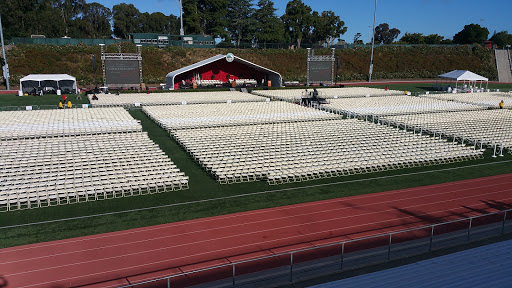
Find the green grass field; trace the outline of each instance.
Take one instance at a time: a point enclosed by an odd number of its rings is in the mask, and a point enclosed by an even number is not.
[[[0,213],[0,227],[38,222],[51,221],[43,224],[20,226],[0,230],[0,247],[6,247],[121,230],[238,212],[320,200],[420,186],[506,173],[512,173],[512,155],[508,154],[503,157],[492,158],[490,152],[486,152],[484,159],[454,163],[446,165],[430,166],[396,170],[369,174],[363,174],[275,186],[270,186],[263,182],[246,183],[227,185],[220,185],[207,173],[170,137],[168,133],[153,122],[139,109],[129,111],[134,118],[141,121],[143,128],[149,135],[183,172],[190,177],[190,189],[165,193],[123,198],[17,211]],[[50,222],[56,220],[72,217],[87,217],[68,221]],[[102,213],[112,213],[94,218],[87,216]],[[1,104],[5,95],[0,95]]]
[[[62,96],[52,94],[48,94],[43,96],[31,96],[33,95],[25,96],[19,96],[11,94],[0,94],[0,106],[38,106],[42,105],[45,108],[56,108],[60,100],[62,100]],[[77,95],[73,94],[65,94],[69,97],[66,98],[71,101],[73,105],[89,104],[88,98],[82,94],[82,99],[76,99]]]

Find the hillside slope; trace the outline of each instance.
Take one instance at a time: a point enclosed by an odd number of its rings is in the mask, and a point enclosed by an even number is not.
[[[374,57],[374,70],[373,79],[394,79],[435,78],[442,73],[457,69],[467,69],[493,80],[497,79],[497,72],[492,51],[478,46],[466,46],[444,47],[414,46],[415,47],[389,46],[376,47]],[[220,48],[206,49],[172,47],[162,48],[144,47],[142,52],[143,60],[143,74],[144,82],[152,84],[165,82],[165,75],[169,72],[218,54],[226,54],[230,52],[237,56],[280,73],[285,81],[306,81],[306,49],[289,50],[285,49],[224,49]],[[80,44],[73,46],[34,45],[19,45],[9,47],[7,55],[11,73],[11,81],[15,86],[24,75],[38,73],[67,73],[76,77],[80,85],[90,85],[94,83],[94,74],[92,66],[92,54],[96,55],[98,70],[97,78],[98,83],[102,83],[102,77],[99,46],[88,46]],[[348,49],[336,49],[336,56],[339,56],[341,65],[338,71],[338,81],[357,80],[366,80],[368,76],[368,70],[370,59],[370,48],[357,47]],[[128,43],[122,43],[122,52],[136,52],[135,45]],[[106,52],[117,52],[118,48],[114,44],[106,47]],[[316,50],[314,54],[329,54],[331,50]]]

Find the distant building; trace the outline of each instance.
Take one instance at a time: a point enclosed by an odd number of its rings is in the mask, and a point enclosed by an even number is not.
[[[484,41],[483,44],[484,47],[490,49],[496,48],[495,47],[495,45],[493,41]]]
[[[215,48],[215,42],[213,36],[193,35],[173,35],[154,33],[129,33],[129,39],[135,44],[139,44],[143,46],[156,46],[160,47],[171,46],[177,46],[199,48]]]
[[[193,35],[183,35],[185,36],[154,33],[129,33],[129,39],[100,39],[78,38],[62,37],[64,38],[45,38],[44,35],[33,35],[29,38],[25,38],[15,37],[10,40],[9,44],[36,44],[59,45],[75,45],[82,43],[92,46],[92,45],[105,44],[105,45],[114,44],[122,42],[131,42],[138,45],[159,47],[174,46],[198,48],[215,48],[215,42],[213,36]]]

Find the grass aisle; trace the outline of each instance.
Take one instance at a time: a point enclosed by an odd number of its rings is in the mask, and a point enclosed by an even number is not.
[[[62,100],[62,96],[60,96],[53,94],[47,94],[43,96],[34,96],[32,95],[19,97],[19,96],[11,94],[0,95],[0,107],[5,106],[36,106],[43,105],[49,108],[56,109],[58,105],[58,102]],[[71,101],[74,106],[84,104],[89,104],[89,98],[82,93],[81,99],[76,100],[77,94],[67,94],[67,100]]]
[[[164,205],[179,204],[173,206],[62,222],[11,228],[0,230],[0,247],[6,247],[94,234],[186,220],[264,208],[385,191],[507,173],[512,173],[512,157],[509,153],[504,157],[492,158],[488,151],[484,159],[454,163],[447,165],[420,167],[369,174],[364,174],[274,186],[269,186],[265,183],[259,182],[228,185],[220,185],[207,173],[197,165],[185,151],[170,137],[168,133],[153,122],[140,110],[133,110],[129,113],[135,118],[141,121],[143,128],[149,135],[183,172],[190,177],[190,189],[157,194],[82,203],[76,204],[9,212],[0,214],[0,227],[12,225],[59,219]],[[258,192],[265,192],[248,196],[202,201],[214,198],[228,197]],[[457,167],[461,169],[448,170],[419,174],[415,173]],[[387,178],[387,176],[410,174],[405,176]],[[467,165],[487,164],[491,165],[475,166]]]

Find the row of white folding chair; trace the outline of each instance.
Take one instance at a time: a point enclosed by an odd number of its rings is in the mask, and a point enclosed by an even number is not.
[[[316,88],[320,98],[333,98],[338,97],[342,98],[345,97],[349,98],[356,97],[369,97],[382,96],[403,95],[404,92],[396,90],[389,90],[366,87],[348,87],[344,88]],[[289,101],[293,100],[297,100],[313,91],[312,86],[304,89],[291,89],[269,90],[256,90],[251,93],[266,97],[285,100]]]
[[[131,165],[106,167],[102,169],[98,169],[97,167],[78,167],[60,166],[59,169],[48,169],[43,172],[28,169],[24,170],[20,169],[5,170],[1,173],[0,186],[5,186],[4,189],[15,189],[16,184],[24,185],[27,184],[36,185],[39,183],[46,183],[64,181],[67,179],[82,179],[90,177],[97,178],[107,176],[112,179],[129,177],[131,173],[142,176],[153,175],[162,175],[174,173],[178,170],[174,165],[160,164],[151,164],[139,165],[133,164]],[[33,173],[34,176],[27,176],[28,173]]]
[[[454,137],[463,138],[472,141],[476,141],[486,143],[510,143],[504,145],[508,147],[512,141],[512,111],[508,110],[497,109],[495,110],[487,110],[467,112],[438,113],[417,115],[399,116],[387,117],[383,120],[390,121],[394,123],[400,123],[402,126],[412,128],[417,127],[428,132],[441,132],[449,137]]]
[[[310,108],[284,102],[249,102],[251,103],[213,104],[204,104],[181,106],[147,106],[143,107],[143,111],[163,128],[172,130],[176,129],[223,126],[281,122],[292,121],[303,121],[333,119],[339,118],[339,116],[329,113]]]
[[[257,139],[251,144],[243,145],[237,148],[236,145],[233,145],[233,141],[227,143],[228,138],[224,138],[222,142],[218,147],[222,152],[223,147],[229,150],[237,150],[239,153],[239,158],[246,156],[248,151],[247,148],[253,145],[253,148],[259,148],[263,150],[267,148],[265,145],[265,138],[260,139],[254,134],[247,134],[247,140],[244,134],[235,133],[239,138],[235,140],[235,142],[239,140],[243,143],[243,142],[248,143],[249,137],[256,137]],[[193,143],[197,141],[201,141],[201,138],[205,138],[209,142],[215,142],[216,138],[204,137],[204,131],[200,131],[201,129],[197,129],[198,131],[194,130],[181,131],[177,131],[177,135],[183,132],[190,134],[197,132],[196,136],[189,139],[191,141],[185,141],[186,143],[182,143],[186,148],[189,142],[191,145],[189,146],[193,146],[192,142]],[[190,152],[193,154],[196,152],[191,150],[196,150],[198,155],[198,160],[206,164],[206,158],[204,153],[209,153],[206,151],[211,151],[212,147],[202,147],[201,145],[190,148]],[[407,141],[395,141],[398,139],[393,139],[390,143],[385,145],[390,145],[394,143],[399,143],[398,148],[405,146]],[[285,143],[290,144],[287,149],[301,145],[301,144],[295,141],[301,138],[297,137],[292,143]],[[450,146],[440,141],[437,141],[436,145],[428,147],[432,150],[433,147],[437,146],[446,147]],[[295,157],[297,157],[303,153],[308,149],[306,148],[311,148],[311,145],[307,145],[304,151],[296,151]],[[274,145],[276,139],[269,137],[266,138],[270,140],[267,142],[273,142],[272,144],[268,143],[270,145]],[[315,155],[311,155],[313,156],[307,161],[304,162],[309,164],[311,160],[315,161]],[[422,147],[417,142],[413,148],[417,150]],[[278,154],[270,157],[270,158],[279,159],[280,155]],[[321,141],[323,137],[329,135],[318,135],[320,136],[318,140]],[[426,141],[434,141],[429,137],[425,137],[425,139],[429,139]],[[421,137],[408,137],[411,139],[417,139]],[[328,152],[326,157],[332,157],[329,155],[333,152]],[[220,162],[221,161],[226,161],[226,158],[221,158]],[[452,146],[449,148],[453,148],[455,150],[459,149]],[[326,144],[322,143],[319,148],[321,149],[322,146]],[[252,162],[248,165],[253,165],[258,163],[252,163]],[[400,133],[403,135],[407,135],[407,133]],[[354,144],[358,144],[358,141],[355,141]],[[365,137],[368,137],[367,133],[365,133]],[[225,130],[234,130],[232,129],[222,129]],[[301,137],[304,137],[304,134],[301,134]],[[328,122],[335,122],[333,121],[325,121]],[[357,147],[354,151],[355,152],[357,151]],[[314,132],[313,135],[317,135]],[[340,141],[337,138],[336,141]],[[205,145],[208,143],[202,143]],[[361,155],[363,155],[368,152],[366,152]],[[409,140],[406,136],[405,138]],[[471,155],[472,152],[468,154]],[[316,156],[318,159],[318,154]],[[356,159],[359,157],[357,155]],[[355,123],[357,122],[351,121]],[[294,127],[295,129],[298,127]],[[199,135],[203,135],[202,137]],[[474,153],[475,155],[478,153]],[[190,137],[191,135],[187,136]],[[292,153],[293,156],[293,150]]]
[[[64,186],[60,186],[63,189],[55,189],[59,186],[38,187],[27,188],[17,193],[0,193],[0,211],[41,207],[51,205],[51,203],[44,204],[39,202],[41,197],[49,201],[52,199],[45,197],[48,195],[59,195],[55,204],[66,204],[77,202],[89,201],[105,199],[116,197],[124,197],[152,193],[156,193],[184,189],[188,189],[188,177],[183,176],[180,178],[159,178],[146,180],[128,179],[130,181],[117,181],[107,180],[91,185],[83,185],[75,187],[70,185]],[[88,194],[80,200],[76,197]],[[27,201],[31,202],[27,206]],[[75,200],[74,202],[70,198]]]
[[[275,170],[271,170],[259,167],[254,168],[244,167],[233,170],[224,170],[218,171],[215,175],[218,181],[223,184],[253,181],[260,180],[267,180],[269,184],[277,184],[309,180],[327,177],[335,177],[363,173],[369,173],[395,169],[450,163],[478,158],[482,155],[461,155],[457,156],[439,158],[438,156],[429,158],[421,157],[399,158],[395,157],[392,161],[382,160],[377,160],[373,163],[369,161],[354,162],[358,164],[351,167],[346,165],[336,165],[332,164],[328,165],[321,164],[317,165],[308,164],[291,166],[282,166]],[[296,171],[292,174],[290,171]],[[342,164],[348,163],[344,161]]]
[[[351,98],[335,99],[329,100],[329,103],[321,106],[321,109],[332,111],[338,111],[347,115],[351,114],[358,115],[389,115],[410,114],[441,111],[452,111],[473,110],[484,109],[484,107],[470,104],[447,101],[424,97],[402,96],[391,96],[387,97],[367,98]]]
[[[488,107],[498,108],[498,105],[502,99],[506,107],[512,107],[512,93],[496,92],[485,92],[481,93],[457,93],[435,94],[425,94],[420,97],[425,97],[443,100],[453,101],[462,103],[466,103]]]
[[[59,190],[52,187],[29,188],[20,193],[12,194],[7,195],[0,193],[0,211],[8,211],[24,209],[29,209],[56,205],[71,204],[81,202],[100,200],[113,198],[126,197],[151,193],[157,193],[184,189],[188,189],[188,177],[184,176],[180,179],[163,179],[159,178],[152,181],[142,181],[138,180],[129,181],[124,183],[120,182],[114,183],[111,181],[103,182],[99,185],[83,186],[76,187],[68,186],[64,186],[64,188]]]
[[[295,146],[300,145],[304,145],[310,147],[316,147],[307,139],[302,139],[306,141],[297,140],[292,142],[289,142],[284,139],[281,141],[277,141],[270,143],[263,143],[261,139],[258,144],[258,141],[253,139],[247,139],[247,143],[240,143],[212,140],[212,143],[206,143],[202,145],[198,143],[186,144],[192,141],[182,142],[182,144],[189,150],[198,150],[199,148],[198,156],[206,156],[212,154],[218,154],[228,156],[234,147],[235,147],[248,152],[254,152],[250,150],[267,150],[288,151]],[[371,148],[367,143],[355,141],[344,141],[343,139],[339,139],[340,143],[342,143],[343,147],[335,147],[334,149],[328,146],[334,147],[337,139],[317,139],[316,142],[321,144],[319,148],[333,150],[343,150],[348,152],[355,152],[359,149]],[[387,144],[392,148],[391,144],[402,139],[398,137],[387,140],[371,139],[375,141],[380,141],[380,145]],[[398,143],[398,147],[407,147],[409,141],[405,140]],[[421,145],[420,142],[411,142],[411,147],[417,147]],[[225,143],[229,143],[231,145],[226,145]],[[428,143],[430,145],[434,144]]]
[[[409,146],[399,145],[391,146],[393,145],[387,143],[387,149],[372,148],[361,146],[354,149],[345,149],[341,148],[335,149],[322,149],[322,151],[316,152],[312,152],[304,151],[304,143],[297,143],[293,149],[289,149],[285,152],[276,151],[274,152],[251,152],[243,147],[233,147],[233,148],[230,154],[215,151],[210,153],[203,153],[199,150],[194,152],[193,156],[197,158],[197,160],[206,163],[212,161],[219,164],[228,165],[233,162],[237,162],[244,159],[252,159],[255,161],[264,161],[269,159],[288,158],[292,156],[292,160],[298,161],[302,158],[301,153],[312,158],[325,154],[328,156],[332,154],[340,154],[347,158],[351,158],[363,156],[369,153],[376,154],[395,154],[397,149],[401,149],[405,151],[409,151],[413,153],[417,151],[428,150],[437,151],[436,149],[440,149],[439,151],[460,151],[459,147],[455,146],[441,145],[420,145],[418,144]],[[315,146],[307,146],[313,149],[318,149],[325,148],[325,142]],[[263,151],[266,147],[262,147]]]
[[[184,92],[166,93],[136,94],[138,93],[129,94],[113,95],[109,94],[100,96],[98,100],[93,100],[90,97],[90,103],[96,106],[107,105],[134,105],[135,103],[139,103],[143,105],[150,105],[194,103],[226,103],[229,99],[233,102],[250,102],[265,101],[265,98],[246,93],[229,91],[222,91],[220,92]]]
[[[16,164],[16,159],[25,159],[26,155],[16,153],[9,165],[1,165],[0,185],[10,198],[14,195],[28,195],[27,189],[44,188],[46,192],[54,191],[63,195],[76,194],[76,190],[91,189],[100,195],[111,191],[112,185],[116,185],[120,182],[128,182],[130,186],[138,185],[138,193],[188,188],[188,177],[181,173],[165,154],[149,139],[145,133],[132,133],[106,136],[98,135],[103,141],[99,141],[108,152],[98,149],[85,153],[80,150],[76,151],[79,159],[57,157],[57,161],[52,161],[52,153],[59,152],[61,147],[58,138],[5,141],[12,148],[18,144],[18,149],[30,147],[30,142],[40,142],[45,141],[56,144],[57,149],[44,150],[36,148],[31,155],[41,154],[46,163],[52,163],[48,166],[44,165],[21,166]],[[79,136],[66,139],[67,149],[75,147],[72,141],[86,141],[87,143],[95,137]],[[16,207],[31,208],[35,205],[23,206],[24,200],[13,204],[15,198],[11,198],[4,207],[10,211]],[[132,149],[131,154],[115,154],[118,145],[128,146]],[[113,138],[121,138],[120,141],[106,141]],[[25,174],[33,174],[39,177],[26,177]],[[17,196],[16,200],[28,198]],[[157,183],[163,183],[168,186],[163,187]],[[147,145],[142,145],[144,138]],[[130,192],[132,195],[134,190],[130,188]],[[92,177],[93,181],[85,180]],[[56,146],[46,146],[51,149]],[[115,146],[108,146],[114,142]],[[37,156],[31,160],[38,160]],[[82,158],[88,161],[81,162]],[[133,143],[129,141],[135,139]],[[141,157],[136,157],[137,153]]]
[[[0,119],[4,125],[31,125],[42,125],[46,126],[51,125],[57,125],[61,123],[73,123],[77,122],[82,123],[90,122],[95,123],[103,121],[107,122],[130,121],[134,120],[126,110],[119,107],[115,108],[80,109],[72,109],[60,110],[56,109],[50,110],[14,111],[4,111],[0,112]]]
[[[29,138],[46,137],[58,135],[81,135],[89,133],[125,132],[130,131],[141,131],[142,127],[139,121],[134,119],[127,111],[121,108],[104,108],[100,109],[80,109],[58,110],[18,111],[10,111],[0,112],[1,123],[3,124],[0,128],[0,139],[8,139]]]
[[[451,147],[446,145],[440,146],[425,145],[423,146],[416,146],[401,150],[396,150],[404,147],[396,146],[388,150],[380,149],[366,149],[352,150],[348,154],[346,150],[342,151],[333,150],[317,152],[307,152],[304,148],[300,147],[290,150],[285,153],[265,153],[244,154],[242,149],[237,148],[237,153],[233,153],[229,156],[219,154],[217,155],[202,155],[197,158],[204,164],[211,163],[216,166],[225,167],[237,165],[241,162],[260,164],[264,162],[268,164],[275,160],[284,159],[288,162],[293,163],[308,162],[304,159],[322,159],[323,156],[326,159],[358,159],[367,155],[380,155],[380,157],[391,157],[396,154],[403,153],[414,155],[420,152],[423,155],[427,155],[430,150],[437,155],[454,153],[456,154],[460,152],[460,148],[456,146]],[[316,149],[321,147],[311,147]]]
[[[14,130],[12,129],[0,134],[0,140],[32,139],[37,138],[62,137],[74,136],[91,135],[104,134],[123,133],[138,132],[142,132],[142,127],[138,125],[132,125],[128,126],[123,126],[121,127],[117,126],[88,128],[66,129],[37,130],[28,131],[26,130]]]
[[[60,183],[81,183],[98,181],[103,178],[112,180],[121,179],[125,179],[134,176],[139,176],[142,178],[149,178],[173,176],[181,175],[179,169],[168,167],[165,165],[159,165],[143,167],[134,165],[123,170],[114,168],[113,169],[97,170],[76,170],[72,167],[67,170],[49,170],[33,176],[22,176],[12,177],[12,174],[0,180],[0,185],[3,191],[13,191],[20,187],[28,186],[32,187],[53,185],[57,185]],[[18,174],[32,172],[29,170],[25,171],[17,171]]]
[[[287,134],[283,141],[286,143],[293,143],[289,140],[294,139],[297,141],[308,138],[317,139],[322,139],[325,137],[329,137],[350,142],[351,141],[358,143],[362,141],[366,142],[378,142],[373,139],[386,136],[387,138],[386,133],[392,132],[394,133],[390,128],[389,131],[384,130],[385,133],[381,133],[382,129],[367,129],[362,126],[360,131],[356,130],[348,130],[346,134],[343,134],[342,131],[337,131],[333,134],[325,135],[317,133],[303,134],[304,133]],[[233,135],[238,135],[242,136],[246,135],[251,136],[260,133],[264,133],[264,135],[272,137],[272,144],[280,146],[280,136],[283,131],[270,131],[271,127],[267,125],[266,129],[247,129],[245,132],[243,127],[231,129],[217,129],[215,132],[214,129],[204,129],[199,133],[207,133],[208,130],[210,136],[219,139],[224,139],[233,143],[246,143],[246,140],[239,137],[234,139]],[[190,141],[186,142],[187,147],[192,147],[195,145],[209,145],[216,146],[217,144],[204,138],[202,139],[197,139],[193,142]],[[179,133],[175,133],[175,136],[179,142],[185,143],[186,139],[180,139],[187,136],[187,131],[182,131]],[[331,129],[324,126],[326,122],[318,122],[320,123],[311,129]],[[302,127],[309,124],[305,123],[298,126],[293,126],[292,129],[300,131]],[[370,134],[375,134],[374,138],[369,141],[367,136]],[[394,137],[401,137],[400,134],[395,133]],[[198,133],[193,130],[189,133]],[[361,135],[360,139],[358,139],[357,135]],[[216,133],[220,131],[220,135]],[[377,126],[372,128],[378,128]],[[310,129],[308,126],[306,129]]]
[[[350,175],[366,173],[372,173],[397,169],[444,164],[451,163],[473,159],[477,157],[461,156],[463,157],[441,158],[430,159],[422,158],[413,159],[397,158],[391,162],[377,161],[373,162],[365,161],[362,165],[352,166],[354,167],[332,165],[318,166],[313,168],[309,167],[298,169],[281,170],[277,173],[273,173],[266,176],[267,181],[269,185],[283,184],[284,183],[305,181],[323,178],[346,176]],[[480,159],[482,156],[478,156]]]

